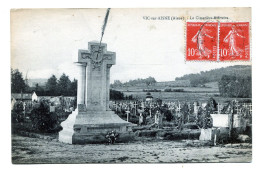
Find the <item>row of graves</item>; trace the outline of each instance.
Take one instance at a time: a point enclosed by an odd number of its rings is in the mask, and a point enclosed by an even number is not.
[[[233,100],[229,102],[228,101],[227,105],[218,104],[218,112],[210,115],[212,119],[212,127],[207,129],[202,129],[201,131],[200,140],[211,140],[214,144],[215,145],[219,143],[222,143],[226,141],[231,142],[231,143],[239,141],[246,142],[250,142],[252,137],[252,103],[250,103],[238,102],[237,100]]]
[[[23,94],[23,99],[17,96],[15,100],[13,95],[13,98],[11,102],[12,106],[11,114],[12,124],[12,133],[25,134],[25,135],[35,133],[56,133],[62,129],[60,125],[61,122],[67,119],[67,118],[71,113],[74,109],[76,104],[76,97],[68,97],[60,96],[56,97],[44,96],[38,96],[37,99],[31,99],[31,96],[27,96],[25,100]]]
[[[65,112],[70,112],[74,111],[76,104],[76,97],[70,96],[72,97],[66,96],[59,96],[55,97],[47,96],[40,96],[38,99],[39,102],[44,101],[48,103],[50,107],[50,112],[54,112],[58,110],[61,110]]]
[[[39,102],[44,102],[49,104],[50,108],[50,112],[55,112],[55,109],[58,108],[66,112],[70,112],[74,111],[76,104],[76,97],[70,96],[72,97],[66,96],[59,96],[55,97],[51,96],[37,96],[35,92],[31,93],[12,93],[11,96],[11,110],[13,110],[15,106],[15,104],[22,104],[24,111],[30,111],[35,105],[41,103]]]
[[[17,111],[16,113],[17,115],[16,120],[23,119],[28,119],[32,110],[37,108],[39,107],[41,103],[43,103],[47,106],[50,113],[56,113],[59,117],[61,120],[65,120],[70,113],[76,108],[76,97],[60,96],[37,96],[35,92],[31,94],[27,93],[28,94],[22,93],[16,94],[12,94],[11,103],[11,111]]]
[[[242,103],[235,100],[223,103],[217,103],[212,97],[206,102],[179,102],[163,101],[159,99],[147,101],[142,100],[140,101],[110,101],[110,108],[122,118],[129,122],[131,122],[139,125],[139,127],[146,126],[162,129],[183,131],[183,128],[196,129],[200,129],[200,140],[211,140],[215,144],[226,141],[234,141],[241,135],[245,134],[251,138],[252,116],[252,103]]]
[[[38,100],[40,100],[37,102],[43,102],[46,104],[48,104],[50,113],[55,113],[58,117],[60,121],[65,121],[69,114],[70,114],[75,110],[76,106],[76,97],[70,96],[72,97],[66,96],[59,96],[55,97],[45,96],[40,96]]]

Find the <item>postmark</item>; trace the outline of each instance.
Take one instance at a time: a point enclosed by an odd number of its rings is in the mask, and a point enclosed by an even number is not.
[[[217,61],[217,51],[218,31],[218,23],[216,22],[187,22],[186,33],[186,61],[206,61],[204,60],[211,61]]]
[[[249,22],[229,22],[227,23],[219,23],[219,60],[222,61],[246,61],[250,60],[250,51],[249,30]]]

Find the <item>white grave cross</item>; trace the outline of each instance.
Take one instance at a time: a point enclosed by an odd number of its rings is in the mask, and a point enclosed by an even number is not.
[[[128,107],[126,112],[127,116],[127,122],[129,122],[129,113],[130,115],[129,107]]]

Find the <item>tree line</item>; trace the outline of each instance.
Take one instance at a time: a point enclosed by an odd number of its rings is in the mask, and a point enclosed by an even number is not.
[[[138,78],[139,79],[130,80],[126,82],[122,82],[119,80],[115,80],[113,84],[111,84],[112,89],[113,88],[127,86],[131,86],[144,85],[149,86],[155,84],[157,82],[154,77],[150,77],[152,76],[149,77],[144,79]]]
[[[46,85],[44,86],[39,86],[38,82],[35,86],[36,87],[31,87],[28,85],[23,77],[23,74],[17,69],[11,69],[11,92],[14,93],[22,93],[20,92],[26,93],[30,93],[34,91],[35,91],[38,96],[62,96],[60,95],[67,96],[76,96],[77,94],[77,81],[75,78],[71,81],[68,76],[64,73],[61,75],[59,79],[54,75],[53,75],[48,79]]]
[[[223,75],[221,79],[218,84],[219,84],[219,91],[221,96],[225,97],[244,98],[251,98],[252,96],[252,80],[250,76],[244,77],[246,76],[237,76]]]
[[[28,86],[23,78],[23,76],[21,72],[20,73],[18,69],[12,69],[11,67],[11,91],[12,93],[16,93],[27,92],[29,88],[29,86]]]
[[[45,93],[45,95],[60,96],[60,95],[67,96],[76,96],[77,94],[77,81],[74,77],[74,79],[72,82],[67,75],[63,73],[59,79],[57,79],[55,75],[52,75],[47,81],[45,90],[43,90]],[[36,91],[38,91],[37,88]]]
[[[190,80],[190,84],[195,87],[198,86],[206,84],[204,83],[212,82],[216,82],[220,81],[223,75],[235,76],[239,76],[244,77],[251,76],[251,66],[249,65],[236,65],[234,66],[224,67],[207,71],[201,71],[200,73],[196,74],[188,74],[181,77],[177,77],[175,80]]]
[[[38,96],[77,96],[77,81],[75,78],[72,82],[67,75],[63,73],[60,77],[59,79],[54,75],[51,76],[47,81],[47,82],[45,86],[39,86],[38,82],[34,87],[29,87],[29,85],[27,85],[22,73],[17,69],[13,70],[12,68],[11,71],[11,92],[14,93],[22,93],[20,92],[27,93],[32,93],[34,90]],[[122,92],[114,90],[110,90],[110,99],[113,100],[131,100],[133,99],[132,95],[128,96],[124,95]]]

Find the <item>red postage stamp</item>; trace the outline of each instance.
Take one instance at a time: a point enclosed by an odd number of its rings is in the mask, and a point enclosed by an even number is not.
[[[216,22],[187,22],[186,33],[186,60],[189,61],[217,61],[217,52],[218,32],[218,23]]]
[[[230,22],[226,23],[220,23],[219,40],[219,59],[220,61],[224,61],[245,60],[250,60],[249,30],[249,22]]]

